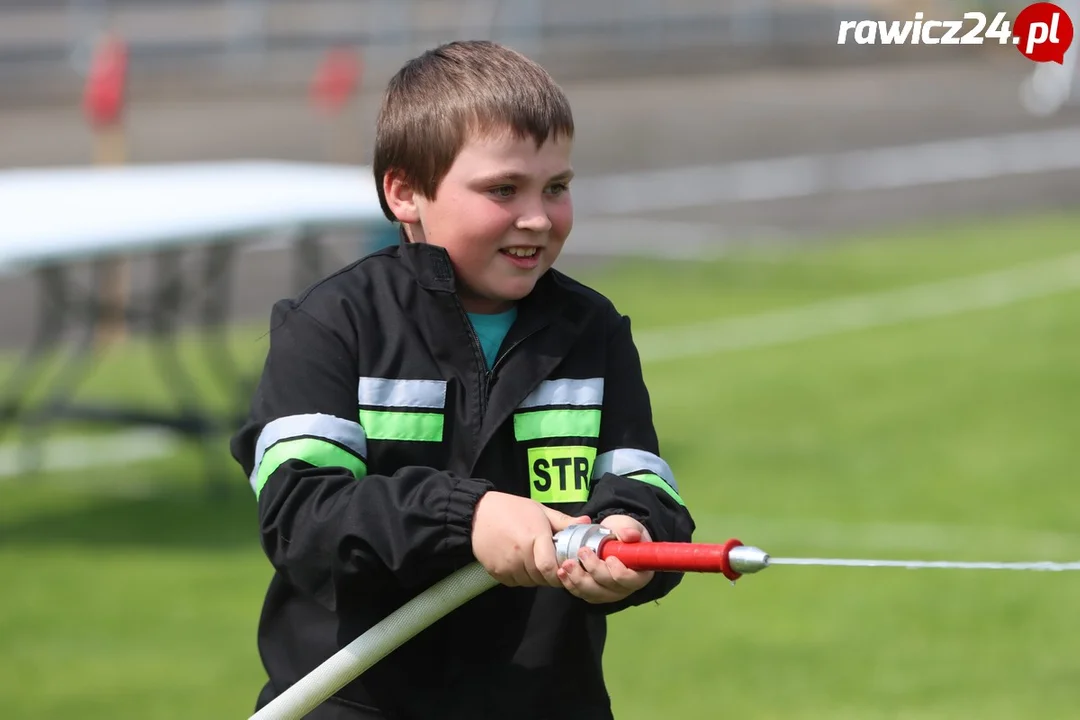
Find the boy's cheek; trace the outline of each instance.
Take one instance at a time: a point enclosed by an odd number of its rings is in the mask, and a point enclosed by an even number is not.
[[[552,224],[553,235],[560,239],[565,239],[571,230],[573,225],[573,213],[572,208],[567,202],[567,207],[558,209],[549,213],[549,218]]]

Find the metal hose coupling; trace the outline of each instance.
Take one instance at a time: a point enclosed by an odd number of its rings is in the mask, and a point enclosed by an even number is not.
[[[598,524],[577,524],[568,527],[554,536],[556,555],[559,566],[569,559],[577,559],[579,551],[583,548],[587,548],[599,555],[604,543],[616,537],[613,531]]]

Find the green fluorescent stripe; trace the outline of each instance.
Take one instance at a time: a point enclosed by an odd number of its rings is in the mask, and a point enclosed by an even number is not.
[[[299,438],[278,443],[270,448],[263,456],[254,487],[257,498],[272,473],[284,463],[290,460],[301,460],[319,468],[343,467],[349,470],[358,480],[367,474],[366,464],[360,458],[336,445],[316,438]]]
[[[442,441],[444,421],[442,413],[421,413],[386,411],[359,410],[360,422],[369,440],[384,440],[438,442]]]
[[[632,479],[637,480],[656,487],[664,491],[668,494],[679,504],[685,507],[685,503],[678,493],[662,478],[657,475],[648,473],[626,476]]]
[[[515,437],[519,442],[543,438],[564,437],[598,437],[601,419],[601,409],[558,409],[514,414]]]

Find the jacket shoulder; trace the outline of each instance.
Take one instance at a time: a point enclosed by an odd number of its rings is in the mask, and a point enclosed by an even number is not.
[[[570,295],[576,302],[584,305],[607,325],[616,324],[622,321],[623,316],[612,301],[603,293],[560,271],[551,269],[552,280],[560,292]]]
[[[383,292],[380,287],[400,273],[402,269],[397,261],[397,247],[382,249],[358,259],[313,283],[294,298],[278,302],[283,309],[300,311],[331,327],[337,327],[343,322],[357,319],[357,315],[376,304],[379,296]]]

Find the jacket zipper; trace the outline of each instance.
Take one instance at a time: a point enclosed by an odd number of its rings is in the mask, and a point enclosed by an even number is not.
[[[517,347],[532,336],[536,334],[542,327],[535,329],[516,341],[501,355],[497,357],[491,369],[488,373],[489,380],[494,373],[498,368],[501,362]]]
[[[542,326],[534,329],[524,336],[515,341],[503,354],[496,357],[491,369],[487,372],[484,387],[483,408],[486,415],[486,405],[489,398],[491,380],[504,359],[510,354],[520,345],[546,326]]]
[[[481,379],[480,412],[481,418],[485,417],[487,405],[489,398],[491,381],[495,372],[506,357],[517,347],[541,330],[545,325],[535,328],[527,334],[513,343],[503,354],[497,357],[490,370],[486,370],[486,360],[484,356],[483,349],[478,337],[459,298],[455,297],[455,301],[462,318],[468,329],[472,342],[474,357],[486,371],[480,373]]]
[[[489,390],[490,372],[486,372],[486,360],[483,353],[483,348],[464,307],[455,293],[454,300],[462,320],[466,326],[472,341],[472,346],[474,353],[474,360],[478,362],[481,369],[480,376],[480,415],[481,419],[485,416]]]

